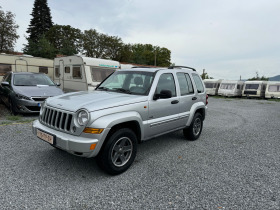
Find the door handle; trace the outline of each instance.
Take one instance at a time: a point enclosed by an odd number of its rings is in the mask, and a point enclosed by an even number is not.
[[[193,97],[192,100],[197,100],[197,97]]]
[[[175,100],[170,103],[172,104],[176,104],[180,102],[177,100]]]

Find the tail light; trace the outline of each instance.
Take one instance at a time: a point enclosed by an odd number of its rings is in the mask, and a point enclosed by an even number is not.
[[[206,106],[208,103],[208,95],[206,93]]]

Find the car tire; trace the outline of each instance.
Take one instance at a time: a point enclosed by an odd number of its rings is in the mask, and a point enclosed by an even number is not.
[[[135,134],[131,129],[127,128],[121,128],[113,133],[106,142],[104,146],[97,157],[97,164],[104,170],[108,173],[112,175],[116,175],[122,173],[128,169],[131,165],[136,157],[137,149],[137,138]]]
[[[202,131],[203,125],[203,119],[201,114],[197,112],[198,113],[195,113],[194,117],[191,124],[188,128],[183,129],[183,133],[185,137],[189,140],[193,141],[199,138],[200,135]]]
[[[15,106],[15,105],[12,100],[13,99],[9,99],[9,110],[12,115],[17,115],[17,112],[14,106]]]

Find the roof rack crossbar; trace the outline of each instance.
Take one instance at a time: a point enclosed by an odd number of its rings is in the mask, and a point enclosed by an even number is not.
[[[181,68],[186,68],[190,69],[194,71],[197,71],[195,69],[190,67],[184,66],[171,66],[169,67],[168,68],[168,69]]]

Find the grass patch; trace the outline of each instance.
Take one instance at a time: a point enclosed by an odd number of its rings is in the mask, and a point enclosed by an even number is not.
[[[268,99],[266,100],[271,101],[280,102],[280,99]]]
[[[17,121],[21,119],[23,117],[19,116],[15,116],[11,115],[9,116],[7,116],[6,119],[12,121]]]

